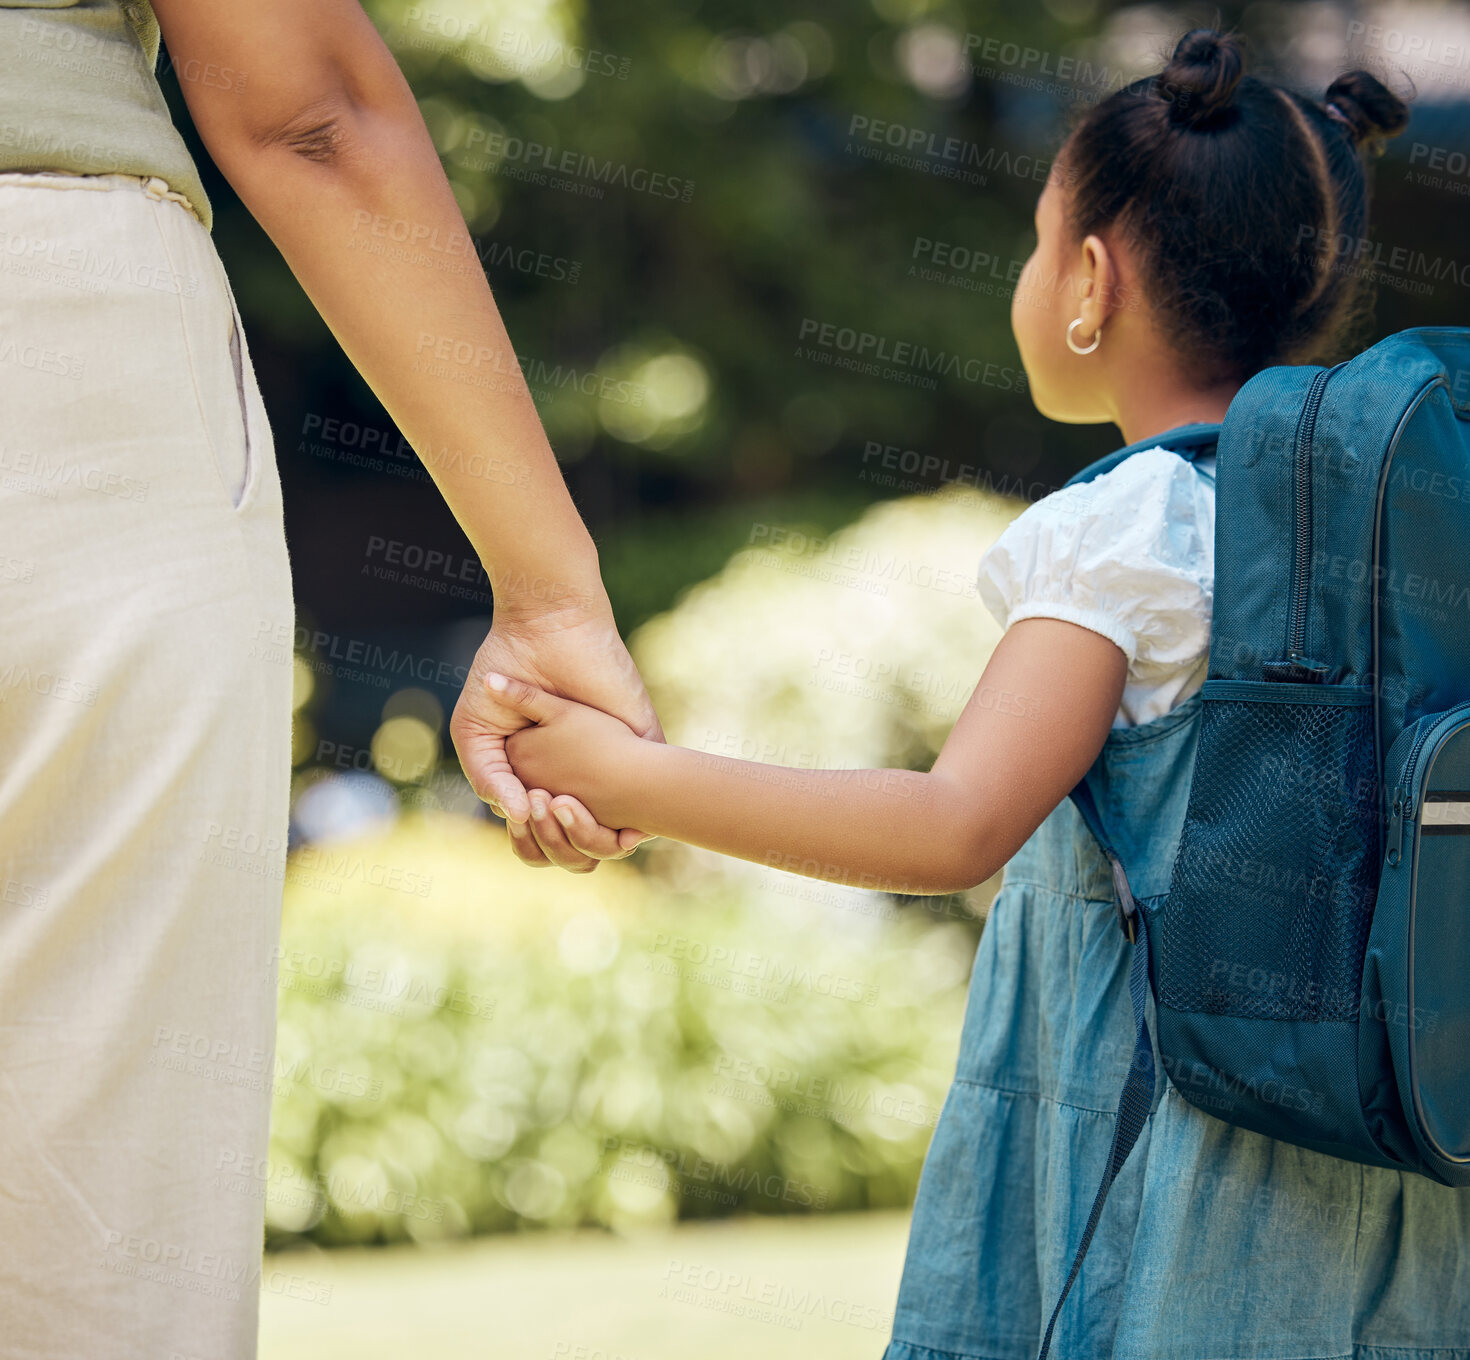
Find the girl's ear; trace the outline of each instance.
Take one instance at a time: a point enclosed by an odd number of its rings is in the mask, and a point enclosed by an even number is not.
[[[1106,242],[1098,235],[1088,235],[1082,243],[1082,258],[1079,286],[1083,324],[1079,329],[1083,337],[1094,335],[1112,315],[1118,306],[1118,278],[1116,262]]]

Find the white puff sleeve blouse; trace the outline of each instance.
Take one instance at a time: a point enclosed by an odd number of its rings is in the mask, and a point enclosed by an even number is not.
[[[1163,447],[1134,453],[1113,469],[1088,483],[1065,487],[1029,507],[1011,523],[982,559],[978,584],[981,599],[1003,628],[1027,618],[1048,617],[1079,624],[1114,641],[1128,658],[1127,680],[1115,727],[1141,724],[1168,711],[1201,687],[1207,671],[1214,572],[1214,455],[1190,462]]]

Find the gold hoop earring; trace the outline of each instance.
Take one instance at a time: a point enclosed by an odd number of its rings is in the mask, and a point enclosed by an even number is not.
[[[1079,355],[1088,355],[1097,349],[1100,343],[1103,327],[1099,326],[1091,343],[1085,347],[1079,346],[1074,338],[1074,333],[1083,323],[1083,319],[1080,315],[1069,326],[1066,333],[1066,343],[1072,352]]]

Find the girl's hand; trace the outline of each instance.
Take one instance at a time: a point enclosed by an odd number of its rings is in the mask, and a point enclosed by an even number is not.
[[[545,795],[543,791],[554,790],[559,794],[576,793],[576,799],[554,800],[549,809],[563,826],[573,827],[577,820],[576,802],[595,804],[616,785],[617,774],[642,738],[628,724],[591,706],[554,696],[524,681],[491,672],[486,677],[487,688],[503,704],[534,725],[522,727],[506,740],[506,752],[515,774],[533,790],[533,800]]]
[[[601,826],[573,799],[562,799],[558,806],[570,805],[572,818],[565,824],[549,814],[550,797],[539,787],[531,796],[506,757],[506,738],[530,721],[485,684],[490,671],[532,678],[542,689],[573,693],[622,717],[642,736],[662,741],[662,732],[635,668],[609,616],[593,612],[548,610],[533,614],[502,607],[476,657],[449,727],[465,773],[476,793],[505,817],[515,853],[523,862],[539,868],[552,864],[578,872],[591,871],[601,859],[626,857],[646,837],[635,829],[616,830]]]
[[[513,849],[520,861],[530,867],[559,867],[576,874],[592,872],[603,859],[625,859],[642,840],[655,838],[635,830],[614,831],[601,824],[578,799],[568,793],[554,796],[545,789],[532,788],[528,791],[531,819],[520,829],[510,822]]]

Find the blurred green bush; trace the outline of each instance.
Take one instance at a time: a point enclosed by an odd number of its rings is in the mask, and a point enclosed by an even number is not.
[[[279,965],[280,1009],[270,1167],[250,1184],[265,1195],[270,1245],[308,1238],[323,1244],[440,1239],[525,1226],[599,1224],[619,1228],[742,1211],[797,1212],[905,1205],[910,1199],[952,1067],[974,932],[965,925],[852,903],[850,928],[832,929],[831,904],[784,894],[680,892],[620,862],[584,878],[538,875],[515,864],[499,827],[445,813],[409,813],[389,833],[365,841],[312,848],[292,860]]]

